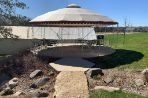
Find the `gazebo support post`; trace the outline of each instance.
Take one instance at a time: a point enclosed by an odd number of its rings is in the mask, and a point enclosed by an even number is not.
[[[28,25],[27,34],[27,39],[29,39],[29,37],[30,27]]]
[[[61,44],[63,48],[64,39],[63,36],[63,27],[62,26],[60,27],[61,31],[60,29],[61,33],[60,31],[61,39]],[[63,50],[61,48],[61,56],[63,56]]]
[[[36,41],[34,41],[34,32],[33,25],[31,25],[32,36],[31,34],[32,38],[31,38],[34,45],[35,47],[36,45]]]

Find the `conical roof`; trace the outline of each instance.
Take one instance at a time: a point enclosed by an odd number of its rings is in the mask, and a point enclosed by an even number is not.
[[[104,16],[95,12],[85,9],[81,8],[79,5],[73,4],[68,5],[66,8],[64,8],[60,9],[46,13],[37,17],[30,21],[32,23],[40,25],[69,25],[71,24],[76,25],[80,24],[79,25],[83,24],[87,25],[102,24],[117,24],[117,22],[106,16]]]

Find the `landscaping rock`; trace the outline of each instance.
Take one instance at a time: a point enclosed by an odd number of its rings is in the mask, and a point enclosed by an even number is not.
[[[0,96],[4,96],[11,95],[13,94],[13,90],[9,88],[8,88],[4,89],[4,90],[0,92]]]
[[[12,89],[16,86],[18,85],[18,78],[15,78],[11,79],[8,83],[9,87]]]
[[[136,86],[140,86],[144,85],[144,81],[141,79],[136,79],[135,82]]]
[[[36,90],[37,89],[32,89],[28,92],[30,93],[34,93]]]
[[[43,77],[38,79],[29,87],[34,88],[38,88],[39,86],[43,86],[45,84],[49,81],[49,77]]]
[[[41,75],[44,73],[40,70],[36,70],[34,71],[30,74],[30,77],[31,79]]]
[[[86,79],[88,80],[89,86],[90,88],[94,88],[96,83],[97,82],[90,78]]]
[[[110,92],[119,91],[121,89],[116,87],[103,86],[97,86],[93,89],[96,90],[104,90]]]
[[[102,69],[98,68],[93,68],[89,69],[86,73],[87,77],[91,77],[96,76],[99,74],[103,75],[101,74],[103,74]]]
[[[36,93],[36,97],[47,97],[49,95],[48,91],[44,90],[46,91],[41,90]]]
[[[18,91],[14,94],[12,95],[14,96],[18,96],[27,95],[22,91]]]
[[[105,79],[104,77],[104,82],[107,84],[111,83],[115,80],[114,79],[113,77],[106,77]]]
[[[48,76],[50,76],[54,75],[54,72],[52,71],[51,70],[48,74]]]
[[[5,83],[5,85],[0,86],[0,92],[7,88],[8,87]]]
[[[144,69],[142,72],[144,80],[144,81],[148,82],[148,69]]]

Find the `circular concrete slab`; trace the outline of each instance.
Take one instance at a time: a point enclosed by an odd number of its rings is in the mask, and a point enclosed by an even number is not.
[[[42,55],[53,57],[74,57],[78,58],[76,57],[84,58],[88,58],[100,56],[103,56],[111,54],[115,52],[115,50],[109,47],[103,46],[94,46],[90,47],[86,46],[74,45],[71,45],[67,46],[62,46],[50,47],[47,49],[40,51],[39,54]]]

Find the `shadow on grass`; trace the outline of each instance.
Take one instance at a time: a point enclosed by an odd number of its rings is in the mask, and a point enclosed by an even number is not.
[[[126,64],[130,64],[136,61],[138,61],[144,57],[145,56],[141,53],[136,51],[128,50],[121,49],[117,49],[115,53],[110,55],[102,56],[103,57],[90,58],[89,60],[95,63],[97,65],[94,67],[98,67],[103,69],[107,69],[116,67],[121,66]]]

